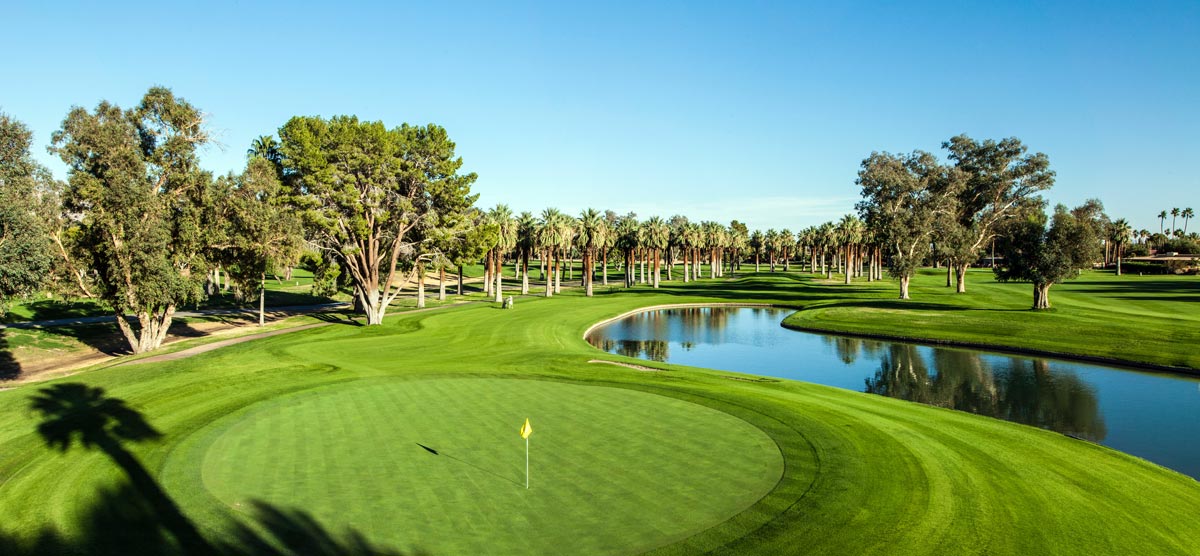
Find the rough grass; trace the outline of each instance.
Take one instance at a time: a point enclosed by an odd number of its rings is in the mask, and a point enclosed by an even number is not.
[[[596,321],[642,306],[675,302],[746,301],[832,307],[857,297],[865,308],[881,310],[893,284],[828,286],[790,276],[761,276],[601,295],[589,300],[571,292],[551,299],[521,298],[511,311],[480,303],[392,317],[380,327],[329,326],[242,344],[184,360],[96,371],[71,379],[102,387],[139,410],[165,435],[161,441],[131,447],[200,528],[212,537],[229,538],[230,521],[249,519],[204,486],[205,467],[230,450],[261,461],[288,460],[299,476],[319,470],[324,452],[297,456],[295,447],[318,441],[316,425],[280,427],[276,445],[245,428],[249,416],[262,409],[264,418],[282,419],[269,408],[314,396],[318,388],[368,388],[368,382],[431,379],[525,379],[638,391],[707,407],[744,421],[770,438],[783,456],[783,473],[767,495],[725,521],[680,540],[664,530],[655,553],[782,554],[1191,554],[1200,543],[1200,483],[1176,473],[1109,449],[1034,428],[963,413],[793,381],[763,383],[728,380],[720,373],[663,364],[664,372],[649,373],[618,366],[587,364],[593,358],[636,361],[599,353],[582,340],[583,331]],[[25,400],[38,386],[0,392],[0,513],[7,530],[29,535],[51,526],[79,547],[92,547],[105,522],[133,501],[107,494],[124,480],[120,471],[101,454],[77,449],[61,454],[43,447]],[[374,460],[327,480],[349,482],[363,494],[339,501],[349,511],[394,511],[418,500],[473,493],[472,474],[456,475],[415,468],[405,484],[406,497],[371,488],[396,479],[370,470]],[[439,520],[394,521],[385,541],[401,548],[420,547],[419,539],[494,538],[497,552],[506,551],[505,533],[452,511]],[[664,444],[701,442],[710,460],[695,460],[698,468],[731,456],[729,439],[707,444],[682,424],[659,430],[653,418],[622,421],[634,436],[659,436]],[[556,546],[555,553],[624,553],[620,520],[596,519],[578,545]],[[375,412],[353,415],[363,403],[331,401],[303,419],[342,409],[337,421],[351,440],[377,426]],[[581,488],[565,490],[557,511],[603,515],[612,501]],[[441,398],[415,388],[416,402],[391,404],[396,427],[424,428],[430,419],[416,405]],[[330,520],[317,492],[275,501]],[[719,480],[697,480],[691,486],[711,496],[741,497],[742,490]],[[575,465],[606,467],[619,485],[623,470],[597,453],[568,457]],[[703,508],[670,504],[656,513],[686,523]],[[647,451],[648,465],[677,466],[659,447]],[[242,478],[249,492],[260,495],[279,484]],[[552,518],[515,502],[509,510],[534,520]],[[487,388],[463,387],[463,399],[474,404]],[[609,413],[584,407],[578,412],[610,423]],[[915,301],[933,297],[932,285],[923,279]],[[1069,293],[1056,291],[1060,312],[1067,313]],[[985,293],[983,281],[973,276],[972,295]],[[1016,305],[1022,286],[996,285],[1013,289],[1008,298]],[[1044,315],[1013,310],[1011,320]],[[152,517],[137,530],[143,538],[154,524]],[[446,539],[445,553],[465,550]],[[506,431],[515,438],[517,422]],[[466,410],[455,419],[471,420]]]

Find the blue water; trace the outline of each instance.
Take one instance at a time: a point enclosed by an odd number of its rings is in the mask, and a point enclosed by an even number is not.
[[[1078,362],[1007,355],[959,348],[948,348],[793,331],[779,325],[793,311],[786,309],[739,307],[660,309],[639,313],[594,329],[587,341],[608,352],[657,361],[805,381],[947,407],[1045,428],[1096,442],[1157,463],[1200,479],[1200,378],[1146,372]]]

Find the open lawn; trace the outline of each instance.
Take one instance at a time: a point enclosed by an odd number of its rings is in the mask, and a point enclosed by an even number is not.
[[[191,539],[192,554],[363,554],[372,545],[409,553],[460,554],[531,552],[577,554],[652,552],[658,554],[1192,554],[1200,539],[1200,484],[1190,478],[1112,450],[1020,424],[789,380],[765,383],[730,380],[733,374],[655,363],[661,372],[589,363],[592,359],[636,362],[594,350],[581,337],[590,324],[639,307],[667,303],[749,301],[808,307],[798,318],[896,335],[927,319],[917,336],[949,339],[989,325],[1027,326],[1045,336],[1064,327],[1093,327],[1107,337],[1074,330],[1071,352],[1090,353],[1099,338],[1121,338],[1138,357],[1160,350],[1186,354],[1186,346],[1150,340],[1174,326],[1192,326],[1174,339],[1196,345],[1196,317],[1187,315],[1195,283],[1167,278],[1116,283],[1104,274],[1052,290],[1057,312],[1028,313],[1028,285],[998,285],[972,273],[966,297],[942,292],[932,275],[917,281],[908,313],[895,313],[894,283],[828,284],[793,275],[765,275],[608,293],[520,298],[512,311],[481,302],[391,317],[380,327],[335,325],[239,344],[180,361],[113,368],[0,392],[0,521],[10,541],[0,540],[0,553],[67,551],[121,554],[179,553],[173,538]],[[77,410],[51,423],[90,431],[94,450],[46,448],[28,398],[40,394]],[[102,388],[144,417],[161,438],[138,427],[96,429],[98,405],[78,391],[83,385]],[[525,416],[532,419],[532,489],[523,488],[523,442],[516,433]],[[1144,298],[1165,285],[1175,283],[1180,299],[1165,301]]]

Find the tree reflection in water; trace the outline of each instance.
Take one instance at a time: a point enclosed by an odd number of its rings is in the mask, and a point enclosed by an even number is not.
[[[986,360],[980,355],[965,351],[945,349],[934,350],[932,360],[927,362],[918,346],[892,343],[881,359],[880,368],[874,376],[866,379],[866,392],[975,413],[1035,426],[1098,442],[1103,441],[1107,434],[1095,391],[1072,373],[1052,373],[1047,361],[994,356]],[[843,344],[837,343],[840,358],[848,360],[840,349]]]

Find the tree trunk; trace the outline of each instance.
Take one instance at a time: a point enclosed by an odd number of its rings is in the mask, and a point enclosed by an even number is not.
[[[419,263],[418,273],[417,308],[425,308],[426,304],[425,295],[425,289],[426,275],[423,263]]]
[[[458,267],[457,292],[458,295],[463,295],[463,290],[464,272],[463,265],[459,264]]]
[[[522,283],[522,287],[521,291],[522,295],[527,295],[529,292],[529,256],[527,252],[523,257]]]
[[[606,249],[602,255],[602,284],[606,287],[608,284],[607,270],[608,268],[607,259],[608,249]]]
[[[162,312],[154,313],[144,311],[138,312],[137,317],[139,324],[139,330],[135,332],[124,315],[117,313],[116,318],[118,326],[134,354],[141,354],[158,348],[164,340],[171,323],[175,308],[175,304],[170,304]]]
[[[484,262],[485,270],[483,282],[483,292],[485,296],[491,294],[492,273],[492,253],[490,249],[485,255]]]
[[[502,255],[498,250],[495,256],[496,260],[495,269],[495,302],[499,303],[503,303],[502,276],[502,269],[503,271],[502,262],[503,262]]]
[[[446,275],[444,266],[439,266],[439,293],[438,298],[439,302],[444,302],[446,299]]]
[[[667,279],[669,282],[673,280],[672,274],[674,262],[674,256],[673,249],[668,249],[666,253],[666,261],[664,261],[666,268]]]
[[[544,294],[545,297],[553,297],[553,260],[548,252],[545,252],[542,258],[544,261],[544,266],[550,267],[543,272],[543,276],[545,279],[545,284],[546,288]],[[549,274],[545,273],[548,271]]]
[[[561,294],[561,278],[562,274],[561,267],[562,259],[561,255],[556,254],[554,260],[554,271],[552,277],[554,281],[554,294]]]
[[[910,276],[905,275],[900,278],[900,299],[905,300],[910,299],[909,292]]]
[[[1049,299],[1049,290],[1052,284],[1044,284],[1034,283],[1034,298],[1033,309],[1038,310],[1047,309],[1051,307]]]
[[[593,285],[594,279],[593,273],[594,271],[594,265],[593,261],[594,257],[593,252],[589,251],[584,254],[583,265],[583,271],[585,286],[585,297],[593,297],[594,289]]]
[[[659,288],[660,280],[660,264],[661,252],[657,249],[655,249],[652,256],[654,257],[653,262],[653,288]]]
[[[260,276],[260,288],[259,311],[259,321],[258,326],[263,327],[265,323],[265,276]]]
[[[956,273],[957,293],[966,293],[965,280],[965,275],[967,267],[967,263],[958,264],[955,269]]]
[[[948,259],[946,266],[946,287],[952,287],[953,266],[954,266]]]
[[[1121,266],[1122,259],[1121,247],[1119,244],[1116,249],[1117,250],[1116,259],[1116,275],[1121,277],[1122,273]]]

